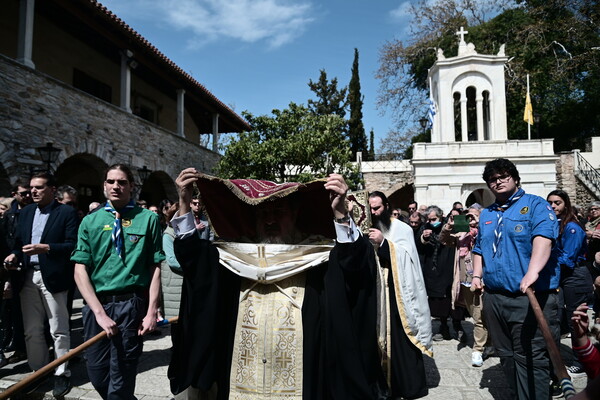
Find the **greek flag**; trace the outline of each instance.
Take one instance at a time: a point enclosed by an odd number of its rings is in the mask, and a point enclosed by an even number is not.
[[[428,123],[427,128],[430,129],[432,128],[434,121],[434,117],[436,114],[436,109],[435,104],[432,98],[430,98],[429,101],[430,102],[428,112],[428,116],[427,114],[428,119]]]

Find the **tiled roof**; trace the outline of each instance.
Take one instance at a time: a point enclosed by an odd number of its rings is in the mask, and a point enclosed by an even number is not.
[[[222,102],[205,87],[177,65],[141,35],[110,10],[99,2],[95,0],[83,0],[91,5],[112,24],[116,25],[118,29],[139,45],[147,50],[167,66],[174,73],[185,80],[190,85],[198,90],[212,101],[216,103],[217,107],[223,109],[223,112],[238,120],[238,125],[242,125],[243,129],[250,130],[251,126],[240,116]]]

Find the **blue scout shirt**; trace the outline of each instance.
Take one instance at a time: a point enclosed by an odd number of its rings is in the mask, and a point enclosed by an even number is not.
[[[473,252],[482,256],[483,262],[483,280],[486,288],[493,290],[506,291],[515,293],[520,291],[520,283],[528,269],[531,256],[533,239],[536,235],[551,239],[554,244],[558,236],[559,227],[555,213],[545,200],[537,195],[524,194],[503,213],[503,220],[500,227],[502,234],[498,249],[494,256],[493,246],[499,211],[491,206],[482,211],[479,224],[479,232]],[[559,288],[560,270],[554,251],[547,264],[540,273],[535,285],[535,290],[546,290]]]
[[[553,250],[559,265],[564,265],[572,269],[576,267],[581,262],[585,261],[587,250],[587,242],[586,233],[578,223],[572,221],[567,223],[562,234],[560,234],[557,245]]]

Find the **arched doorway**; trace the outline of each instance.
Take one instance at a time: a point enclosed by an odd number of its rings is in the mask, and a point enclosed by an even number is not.
[[[178,197],[175,185],[173,179],[163,171],[154,171],[146,180],[142,186],[138,199],[142,199],[146,201],[148,205],[154,205],[158,206],[161,201],[168,198],[172,202],[177,201]]]
[[[59,185],[69,185],[75,188],[78,192],[78,208],[87,214],[89,204],[94,201],[101,202],[105,201],[105,197],[103,193],[103,174],[108,165],[102,160],[94,155],[86,153],[81,153],[67,158],[57,169],[55,174]]]
[[[495,197],[489,189],[485,188],[481,188],[473,191],[467,198],[465,206],[469,207],[474,204],[477,203],[484,207],[487,207],[495,202]]]
[[[391,193],[388,197],[388,199],[392,208],[400,208],[403,210],[407,210],[408,204],[413,201],[414,197],[414,187],[412,184],[408,184]]]

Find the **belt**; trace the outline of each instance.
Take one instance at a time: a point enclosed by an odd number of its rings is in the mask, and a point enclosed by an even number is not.
[[[526,294],[522,292],[518,291],[519,292],[512,292],[505,290],[496,290],[485,288],[484,294],[486,292],[492,294],[500,294],[509,297],[516,297],[525,296]],[[553,294],[558,293],[559,289],[551,289],[547,290],[535,290],[535,294],[538,295],[549,294]]]
[[[40,270],[40,264],[38,263],[29,263],[29,264],[33,269],[37,271]]]
[[[140,294],[133,292],[129,293],[124,293],[112,295],[106,294],[105,295],[101,294],[97,296],[98,299],[101,304],[105,304],[121,302],[127,301],[132,299],[136,297],[142,297]]]

